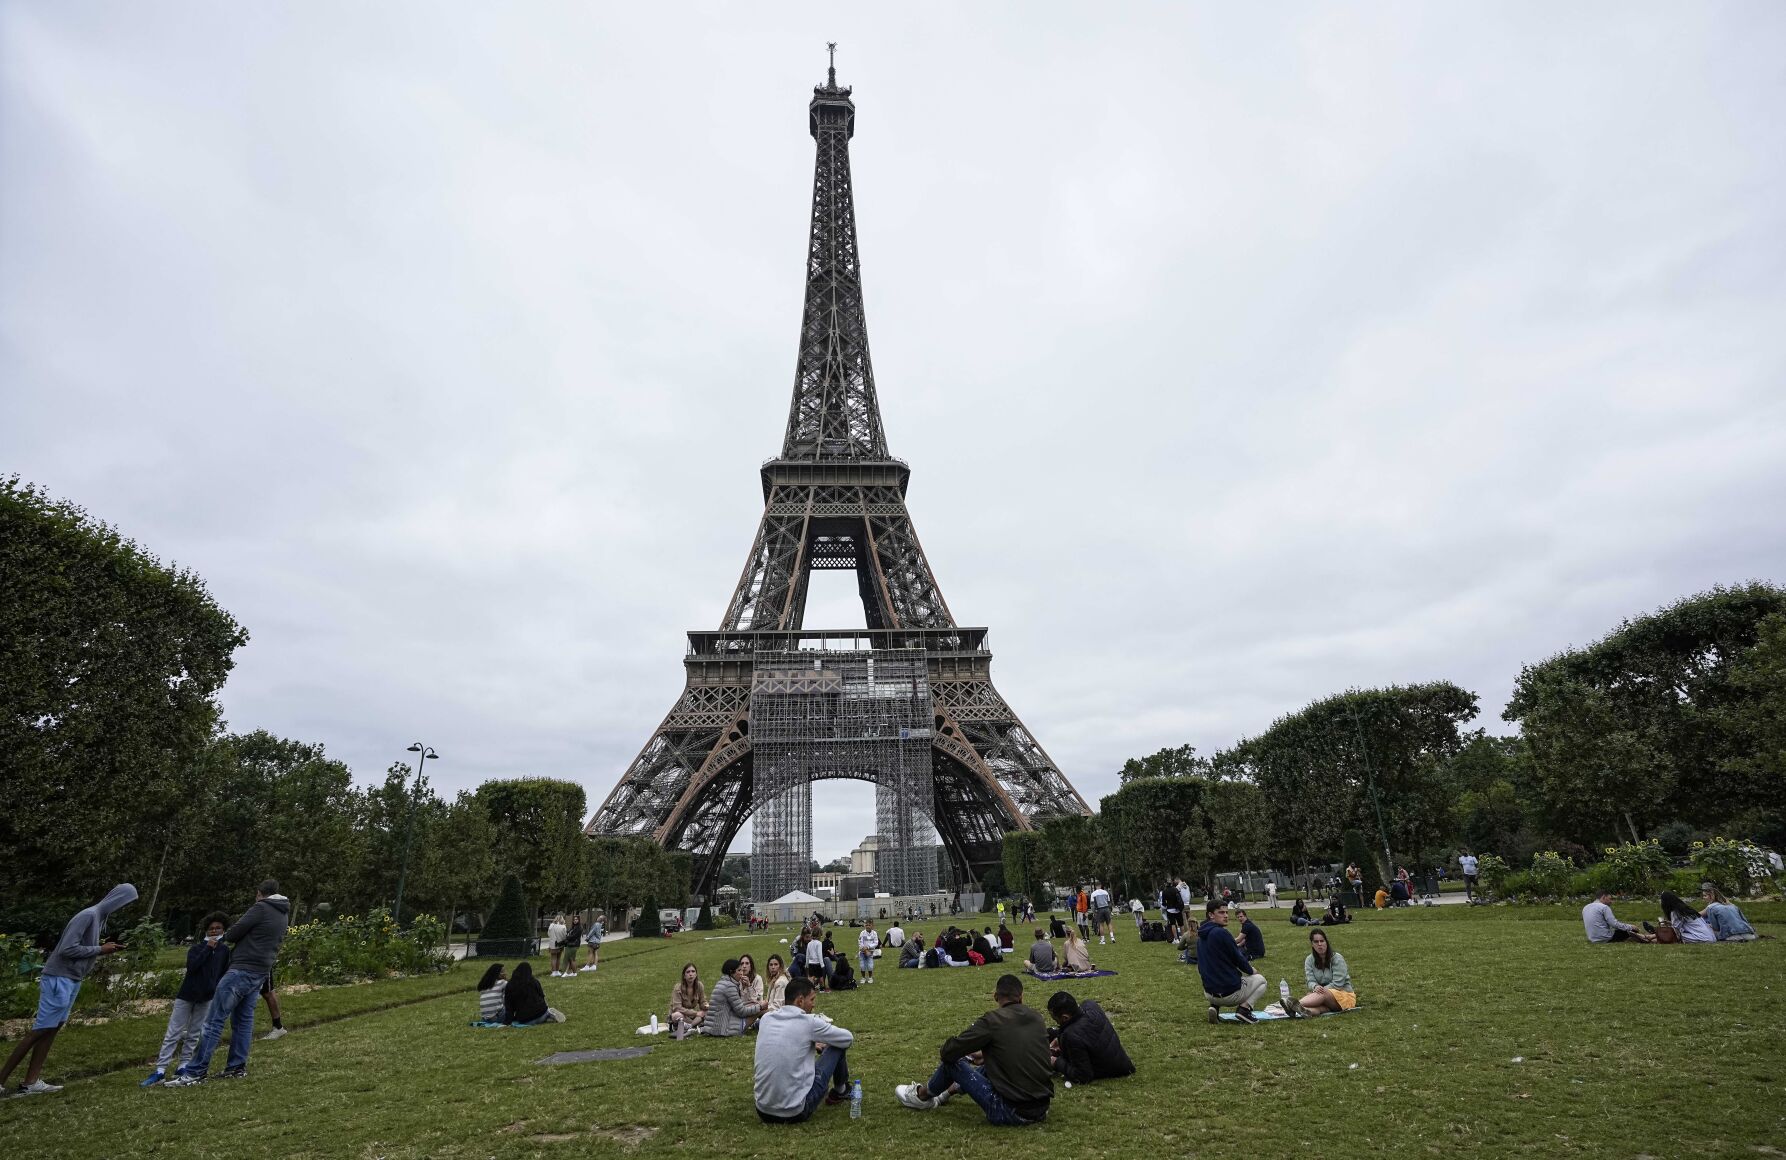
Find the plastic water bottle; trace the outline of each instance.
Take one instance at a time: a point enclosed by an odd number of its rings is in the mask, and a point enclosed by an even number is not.
[[[861,1080],[852,1080],[850,1102],[850,1115],[852,1119],[860,1119],[862,1112],[862,1089]]]
[[[1280,978],[1280,999],[1286,1015],[1290,1013],[1290,991],[1287,983],[1287,979]]]
[[[657,1016],[654,1012],[650,1017],[650,1022],[651,1034],[655,1035],[659,1033],[659,1021]]]

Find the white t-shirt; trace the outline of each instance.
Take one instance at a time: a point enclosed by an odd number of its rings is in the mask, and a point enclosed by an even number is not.
[[[1478,873],[1478,860],[1476,856],[1470,855],[1464,855],[1459,858],[1460,867],[1463,874],[1468,877],[1476,877]]]
[[[894,948],[903,947],[905,940],[905,935],[900,925],[896,924],[888,929],[885,940],[887,945]]]
[[[870,953],[879,948],[880,944],[880,938],[877,932],[872,928],[865,928],[858,934],[858,946],[859,952]]]
[[[548,925],[548,943],[553,947],[561,947],[568,934],[568,929],[565,923],[555,922]]]
[[[1109,909],[1111,900],[1109,892],[1100,886],[1091,893],[1090,900],[1091,906],[1095,909]]]
[[[824,966],[823,947],[821,940],[809,940],[806,951],[806,962],[809,967],[820,967]]]
[[[1139,913],[1144,912],[1145,908],[1142,902],[1138,899],[1131,899],[1129,905],[1132,912]]]

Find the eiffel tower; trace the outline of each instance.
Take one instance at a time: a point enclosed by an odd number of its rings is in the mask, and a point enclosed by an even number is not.
[[[586,826],[590,834],[649,836],[664,847],[693,853],[695,892],[709,895],[722,860],[745,820],[754,815],[753,892],[763,902],[807,883],[811,845],[811,783],[837,777],[874,782],[883,844],[881,888],[897,891],[924,878],[918,856],[936,865],[933,850],[913,851],[933,824],[959,884],[980,881],[1000,857],[1003,833],[1032,828],[1047,817],[1090,813],[1085,802],[993,686],[986,628],[958,626],[942,596],[905,504],[911,470],[888,451],[874,384],[866,329],[849,159],[856,118],[850,88],[837,86],[833,44],[827,82],[814,88],[808,120],[816,151],[805,295],[794,389],[781,454],[760,467],[766,510],[719,629],[689,631],[684,692]],[[809,578],[815,569],[853,569],[867,629],[813,630],[803,625]]]

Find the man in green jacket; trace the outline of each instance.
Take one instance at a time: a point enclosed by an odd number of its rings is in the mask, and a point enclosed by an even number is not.
[[[964,1092],[982,1109],[990,1123],[1001,1126],[1020,1126],[1037,1123],[1046,1118],[1053,1092],[1052,1065],[1045,1023],[1040,1014],[1024,1005],[1022,983],[1016,975],[1001,975],[994,991],[995,1007],[941,1046],[941,1064],[927,1083],[896,1085],[896,1099],[913,1110],[932,1110],[958,1090]]]

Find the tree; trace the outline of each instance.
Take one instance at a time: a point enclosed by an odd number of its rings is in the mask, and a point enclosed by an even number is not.
[[[1104,856],[1099,825],[1092,816],[1070,815],[1047,820],[1041,825],[1041,832],[1049,869],[1048,879],[1058,885],[1083,883],[1091,879],[1105,877]]]
[[[478,951],[479,955],[520,953],[521,947],[530,947],[535,933],[535,924],[532,910],[525,899],[520,879],[512,873],[504,877],[500,894],[492,907],[479,936]]]
[[[581,786],[569,782],[538,777],[486,781],[475,792],[497,833],[496,862],[499,870],[516,873],[535,905],[558,908],[578,905],[577,896],[587,883],[588,868],[581,835],[586,796]]]
[[[76,505],[52,499],[16,476],[0,478],[0,727],[0,766],[6,780],[5,807],[0,813],[0,895],[94,894],[123,878],[152,882],[165,863],[168,835],[181,832],[190,804],[203,790],[201,756],[219,718],[216,697],[248,635],[214,600],[197,574],[168,566]]]
[[[449,937],[461,904],[487,896],[495,875],[496,831],[482,803],[471,792],[461,791],[431,828],[430,838],[421,854],[421,874],[416,878],[417,898],[437,908],[443,903]]]
[[[1001,859],[1004,867],[1006,884],[1017,894],[1034,899],[1041,899],[1045,886],[1045,854],[1041,834],[1035,830],[1009,832],[1004,839]]]
[[[1185,744],[1175,747],[1163,748],[1148,757],[1126,760],[1118,773],[1119,783],[1124,784],[1138,779],[1203,775],[1209,772],[1207,762],[1197,757],[1193,746]]]
[[[1363,898],[1373,897],[1378,888],[1384,884],[1385,878],[1380,868],[1380,859],[1374,855],[1371,847],[1360,830],[1354,828],[1345,830],[1342,840],[1343,858],[1346,865],[1359,867],[1362,877]]]
[[[1201,881],[1207,872],[1210,845],[1203,801],[1209,782],[1203,777],[1153,777],[1134,779],[1101,800],[1099,816],[1107,860],[1114,863],[1125,887],[1149,893],[1169,878],[1182,874]]]
[[[1518,722],[1532,752],[1537,793],[1553,823],[1574,838],[1592,840],[1620,832],[1638,838],[1646,827],[1677,818],[1710,825],[1752,807],[1757,791],[1778,801],[1778,762],[1770,763],[1757,736],[1740,723],[1763,718],[1786,691],[1786,679],[1756,679],[1756,664],[1766,668],[1768,624],[1786,612],[1786,589],[1754,582],[1685,597],[1653,613],[1625,621],[1602,640],[1524,667],[1502,717]]]
[[[639,914],[631,925],[630,932],[635,938],[659,938],[662,934],[662,926],[656,898],[648,897],[644,901]]]

